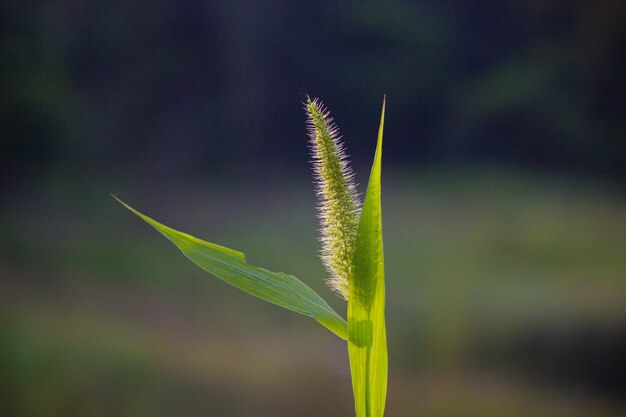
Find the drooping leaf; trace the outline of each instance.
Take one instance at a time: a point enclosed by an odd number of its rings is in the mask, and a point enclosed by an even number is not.
[[[338,315],[317,293],[294,276],[282,273],[271,272],[248,264],[243,253],[222,246],[207,242],[168,227],[142,214],[114,196],[124,206],[152,226],[179,248],[186,257],[201,268],[220,279],[250,294],[269,302],[293,311],[313,318],[341,338],[347,340],[347,326],[345,320]]]
[[[358,227],[353,260],[353,273],[349,286],[348,311],[348,347],[356,411],[357,417],[383,417],[386,399],[388,366],[385,316],[385,294],[381,204],[381,188],[380,184],[383,130],[384,126],[385,102],[383,101],[382,111],[376,151],[365,198]]]

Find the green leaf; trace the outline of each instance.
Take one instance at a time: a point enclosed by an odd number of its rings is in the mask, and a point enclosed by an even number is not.
[[[348,347],[356,411],[357,417],[383,417],[386,398],[388,365],[385,318],[384,314],[385,302],[384,267],[381,210],[381,188],[380,184],[382,147],[385,107],[385,100],[383,102],[381,118],[376,151],[368,186],[359,222],[353,258],[353,275],[349,287],[348,310]]]
[[[247,264],[244,254],[240,252],[218,245],[204,241],[161,224],[137,211],[114,196],[124,206],[152,226],[181,250],[186,257],[201,268],[220,279],[250,294],[269,302],[293,311],[313,318],[341,338],[347,340],[347,324],[318,294],[294,276],[281,273],[272,272]]]

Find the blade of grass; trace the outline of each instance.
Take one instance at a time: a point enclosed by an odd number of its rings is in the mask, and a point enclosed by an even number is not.
[[[384,314],[385,304],[385,294],[380,177],[385,107],[385,100],[383,104],[376,151],[359,223],[353,258],[353,275],[349,286],[348,309],[348,347],[356,411],[357,417],[383,417],[386,398],[388,365],[385,318]]]
[[[166,226],[137,211],[119,199],[114,196],[121,204],[152,226],[179,248],[186,257],[201,268],[220,279],[254,296],[287,309],[313,318],[342,339],[347,340],[347,324],[316,292],[294,276],[281,273],[271,272],[248,264],[243,253],[218,245],[204,241]]]

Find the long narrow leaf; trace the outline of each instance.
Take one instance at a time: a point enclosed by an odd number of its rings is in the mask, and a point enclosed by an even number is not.
[[[353,258],[353,275],[349,287],[348,310],[348,347],[356,411],[357,417],[383,417],[386,398],[388,365],[385,318],[384,314],[385,302],[384,266],[381,209],[381,189],[380,184],[382,147],[385,107],[384,100],[383,105],[376,151],[366,195],[359,222]]]
[[[341,338],[347,340],[347,326],[345,320],[338,315],[318,294],[294,276],[281,273],[272,272],[247,264],[244,254],[240,252],[201,240],[163,225],[152,219],[142,214],[115,197],[124,206],[152,226],[181,250],[186,257],[201,268],[220,279],[250,294],[269,302],[293,311],[313,318]]]

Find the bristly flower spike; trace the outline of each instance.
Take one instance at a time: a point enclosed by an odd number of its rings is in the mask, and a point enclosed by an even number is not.
[[[327,281],[329,287],[347,300],[348,298],[354,248],[360,213],[360,204],[354,182],[354,174],[350,166],[338,129],[328,111],[320,100],[308,98],[305,108],[308,116],[307,128],[310,139],[314,172],[316,180],[316,191],[320,200],[318,207],[321,226],[320,232],[322,245],[321,258],[330,275]]]

